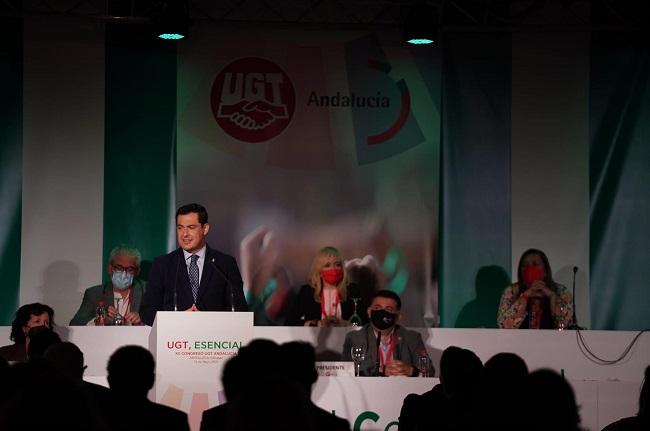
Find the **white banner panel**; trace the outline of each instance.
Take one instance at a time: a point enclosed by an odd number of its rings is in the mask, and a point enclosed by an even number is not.
[[[247,312],[179,312],[158,312],[149,339],[150,349],[156,357],[156,383],[154,389],[154,401],[188,412],[191,429],[198,430],[202,413],[205,409],[223,403],[221,379],[221,370],[227,359],[237,354],[240,347],[247,344],[253,337],[253,312]]]

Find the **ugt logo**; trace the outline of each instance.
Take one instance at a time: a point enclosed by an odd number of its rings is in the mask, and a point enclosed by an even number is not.
[[[249,57],[233,61],[222,69],[214,80],[211,93],[211,105],[213,114],[220,127],[229,135],[241,141],[255,143],[270,140],[285,130],[294,114],[296,97],[294,88],[287,74],[276,64],[261,58]]]

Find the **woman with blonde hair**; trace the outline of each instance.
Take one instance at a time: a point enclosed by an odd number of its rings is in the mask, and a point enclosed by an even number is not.
[[[292,307],[287,316],[285,324],[289,326],[345,326],[354,312],[354,306],[350,292],[359,292],[355,285],[349,283],[347,272],[341,254],[336,248],[327,246],[318,251],[312,263],[309,275],[309,284],[302,286],[299,291]],[[358,300],[357,310],[364,310],[365,306]]]

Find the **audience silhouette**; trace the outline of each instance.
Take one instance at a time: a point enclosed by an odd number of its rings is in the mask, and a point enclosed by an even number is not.
[[[47,349],[44,356],[45,362],[50,366],[53,371],[58,373],[73,383],[82,394],[93,417],[94,421],[93,429],[108,429],[108,423],[103,413],[104,406],[108,405],[111,399],[109,389],[103,386],[82,380],[85,368],[83,353],[76,345],[70,342],[63,342],[54,344]]]
[[[59,335],[49,328],[45,326],[38,326],[29,330],[28,337],[30,341],[27,348],[27,357],[29,362],[39,361],[43,360],[45,352],[50,346],[61,342]]]
[[[11,372],[8,361],[4,358],[0,356],[0,408],[9,397],[11,393],[10,378],[10,372]]]
[[[524,393],[524,380],[529,372],[525,360],[513,353],[498,353],[488,360],[484,365],[480,381],[473,402],[474,428],[478,430],[520,430],[523,419],[521,413],[523,397],[512,395]],[[504,416],[503,401],[508,400],[508,413]]]
[[[440,364],[440,383],[427,392],[421,395],[409,394],[404,400],[400,414],[398,431],[428,430],[455,430],[472,428],[471,405],[474,398],[474,393],[481,374],[482,364],[480,360],[472,351],[454,346],[449,346],[442,354]]]
[[[310,399],[311,388],[318,376],[315,366],[315,350],[309,343],[293,342],[287,343],[280,346],[271,340],[257,339],[240,349],[238,355],[232,358],[225,364],[222,379],[227,402],[205,411],[202,418],[201,431],[216,430],[261,430],[350,431],[348,422],[316,406]],[[255,414],[250,414],[250,406],[255,406]]]
[[[522,415],[523,421],[519,426],[535,431],[545,431],[549,430],[562,431],[575,431],[579,430],[580,419],[573,389],[563,376],[550,369],[540,369],[529,374],[524,380],[525,389],[521,394]]]
[[[295,341],[288,342],[280,346],[281,356],[281,362],[284,374],[301,385],[307,398],[310,413],[314,419],[317,431],[350,431],[350,426],[347,420],[338,417],[331,413],[316,406],[311,400],[311,395],[312,387],[318,378],[318,374],[315,365],[315,351],[313,346],[306,342]]]
[[[111,393],[111,400],[105,408],[104,414],[111,429],[121,429],[126,427],[130,429],[189,430],[187,414],[179,410],[150,401],[147,396],[155,381],[155,362],[151,353],[141,346],[129,345],[117,349],[109,359],[107,367],[108,374],[107,378]]]
[[[13,431],[56,429],[77,431],[76,430],[98,429],[93,427],[94,419],[81,392],[71,380],[51,369],[42,359],[40,360],[14,364],[11,368],[8,385],[12,389],[7,400],[3,405],[0,414],[0,429]]]
[[[639,399],[639,409],[637,415],[635,416],[623,418],[606,426],[602,431],[646,431],[650,430],[650,366],[645,368],[644,379],[641,389]]]
[[[181,411],[149,401],[147,396],[155,381],[155,361],[150,352],[141,346],[123,346],[112,354],[107,365],[109,389],[84,381],[84,355],[75,344],[61,341],[59,336],[46,326],[38,326],[29,330],[28,361],[10,364],[0,356],[0,430],[55,429],[105,431],[124,428],[133,429],[189,430],[187,415]],[[573,389],[563,376],[552,370],[542,369],[529,373],[524,359],[512,353],[497,353],[484,364],[471,350],[452,346],[443,352],[440,362],[440,383],[421,395],[410,394],[403,401],[398,424],[398,431],[455,430],[482,430],[580,431],[580,419]],[[319,407],[311,401],[311,390],[318,377],[315,365],[315,350],[310,343],[294,341],[279,345],[272,340],[256,339],[240,349],[223,367],[222,381],[227,402],[203,412],[201,431],[217,430],[234,431],[350,431],[350,423]],[[650,365],[645,370],[637,415],[619,420],[605,427],[602,431],[629,431],[650,430]],[[40,394],[47,397],[46,403],[39,400]]]
[[[230,419],[228,425],[224,430],[231,431],[318,431],[315,419],[311,413],[309,400],[300,384],[283,376],[270,374],[259,379],[256,386],[250,385],[242,390],[238,397],[233,401]],[[254,406],[254,414],[250,411]]]
[[[222,373],[222,383],[227,402],[206,410],[203,412],[200,431],[225,429],[229,423],[230,417],[240,412],[233,412],[234,401],[241,395],[244,390],[260,381],[264,376],[275,373],[279,366],[279,345],[273,341],[265,339],[254,339],[247,345],[240,348],[238,354],[229,359],[224,366]]]

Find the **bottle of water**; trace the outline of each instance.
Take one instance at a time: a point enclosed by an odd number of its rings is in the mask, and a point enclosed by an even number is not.
[[[422,377],[430,377],[429,374],[430,364],[430,360],[427,354],[426,349],[422,348],[418,357],[418,364],[419,376]]]
[[[106,319],[107,309],[103,300],[100,300],[96,309],[95,322],[95,326],[104,326],[106,322]]]

